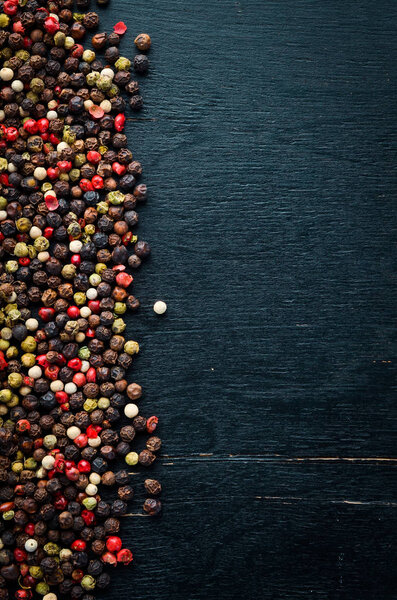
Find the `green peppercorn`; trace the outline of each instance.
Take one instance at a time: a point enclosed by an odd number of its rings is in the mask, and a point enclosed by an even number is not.
[[[19,265],[17,261],[14,261],[10,260],[6,262],[5,267],[7,273],[13,273],[17,271],[19,267]]]
[[[15,256],[17,256],[19,258],[28,256],[29,252],[28,251],[27,245],[23,242],[19,242],[15,245],[14,252]]]
[[[97,505],[97,500],[93,497],[88,497],[84,499],[83,499],[82,503],[87,510],[94,510]]]
[[[114,320],[112,327],[112,331],[117,334],[119,334],[123,332],[126,328],[126,325],[123,319],[119,318]]]
[[[30,81],[30,88],[34,93],[39,94],[44,90],[45,86],[45,84],[43,80],[36,77]]]
[[[91,353],[87,346],[84,346],[80,348],[78,352],[78,357],[82,360],[88,360],[90,357]]]
[[[127,341],[124,346],[124,350],[127,354],[132,355],[137,354],[139,351],[139,344],[135,341]]]
[[[37,462],[34,458],[30,457],[24,462],[24,467],[27,469],[32,470],[36,468],[38,463]]]
[[[107,200],[112,204],[115,205],[119,205],[123,203],[125,199],[125,195],[118,191],[112,191],[114,192],[110,192],[107,196]]]
[[[10,19],[5,13],[1,13],[0,16],[0,28],[4,28],[8,27],[10,20]]]
[[[92,590],[94,589],[96,585],[96,581],[93,577],[89,575],[85,575],[82,579],[80,583],[81,587],[85,590],[87,591]]]
[[[31,352],[33,353],[37,346],[37,342],[33,336],[27,336],[21,343],[21,349],[25,352]]]
[[[43,546],[44,551],[50,556],[58,556],[60,551],[60,547],[56,544],[52,542],[50,542]]]
[[[66,40],[66,36],[63,32],[59,31],[55,34],[54,39],[55,46],[60,47],[64,47],[65,45]]]
[[[48,249],[50,244],[48,239],[43,236],[38,236],[34,241],[34,247],[38,252],[42,252],[47,250]]]
[[[46,583],[44,582],[40,582],[36,585],[35,590],[38,594],[43,596],[47,594],[50,590],[50,586]]]
[[[11,388],[17,388],[21,387],[23,379],[22,375],[19,373],[10,373],[8,376],[8,382]]]
[[[138,462],[139,457],[137,453],[135,452],[129,452],[125,457],[125,463],[126,461],[127,465],[132,466],[136,465]]]
[[[98,409],[105,410],[110,406],[110,401],[108,398],[104,397],[103,397],[98,400]]]
[[[36,579],[42,579],[44,575],[42,569],[38,566],[33,566],[29,567],[29,574]]]
[[[124,57],[120,57],[115,63],[115,68],[119,71],[129,71],[131,68],[131,62],[128,58]]]
[[[84,401],[83,409],[87,412],[91,412],[93,411],[98,407],[98,403],[96,399],[86,399],[85,403]]]
[[[76,292],[73,297],[76,304],[76,305],[81,306],[82,306],[85,304],[86,300],[86,294],[83,292]]]
[[[76,275],[76,269],[75,265],[69,264],[67,264],[62,268],[61,275],[64,279],[73,279]]]

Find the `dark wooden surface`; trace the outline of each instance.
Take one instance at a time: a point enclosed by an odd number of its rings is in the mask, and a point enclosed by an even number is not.
[[[166,0],[112,0],[109,9],[100,12],[105,30],[121,18],[129,25],[122,49],[131,54],[133,35],[146,30],[153,37],[152,69],[142,86],[147,108],[129,123],[130,147],[145,166],[145,181],[150,187],[150,201],[142,210],[139,234],[153,245],[153,258],[137,276],[135,288],[143,309],[129,321],[131,337],[140,340],[142,350],[132,377],[145,387],[142,412],[160,415],[164,451],[154,470],[164,485],[164,514],[160,520],[139,516],[143,495],[137,468],[137,498],[124,522],[124,532],[136,555],[135,568],[115,573],[112,587],[102,598],[153,600],[296,600],[393,600],[397,598],[396,556],[397,492],[396,479],[396,239],[397,211],[395,206],[397,10],[396,0],[315,0]],[[164,318],[157,318],[150,308],[157,297],[166,300],[170,309]]]

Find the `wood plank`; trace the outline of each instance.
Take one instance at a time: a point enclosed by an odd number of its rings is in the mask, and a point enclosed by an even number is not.
[[[395,443],[396,389],[395,266],[396,262],[395,153],[397,134],[394,126],[397,5],[393,0],[337,2],[306,0],[203,0],[199,2],[111,0],[111,10],[101,11],[104,30],[123,17],[129,28],[121,49],[128,55],[134,33],[147,30],[153,38],[152,69],[142,85],[147,108],[128,121],[127,130],[135,157],[143,162],[151,197],[140,213],[139,235],[153,246],[153,257],[133,282],[143,309],[129,320],[128,334],[140,341],[142,350],[131,376],[144,386],[142,412],[160,415],[159,431],[164,440],[163,455],[153,471],[165,484],[163,519],[126,517],[124,534],[136,553],[136,568],[115,574],[112,589],[101,597],[171,600],[297,600],[395,600],[396,522]],[[158,297],[167,301],[170,310],[161,320],[152,313],[151,305]],[[142,496],[140,471],[131,514],[139,514]]]
[[[397,504],[395,496],[395,467],[388,465],[353,463],[280,463],[226,462],[222,466],[210,461],[204,465],[197,461],[189,465],[182,461],[155,465],[154,474],[162,476],[164,487],[164,513],[161,519],[135,516],[125,517],[123,522],[126,541],[135,551],[136,567],[126,575],[115,570],[111,590],[104,595],[104,600],[115,596],[127,597],[130,587],[134,598],[141,600],[155,597],[161,600],[244,598],[248,600],[296,598],[339,599],[357,598],[364,600],[381,597],[387,600],[394,599],[397,580],[392,564],[397,557],[394,534],[397,523]],[[145,496],[138,485],[134,507],[138,507]],[[138,481],[141,469],[137,469],[131,481]]]

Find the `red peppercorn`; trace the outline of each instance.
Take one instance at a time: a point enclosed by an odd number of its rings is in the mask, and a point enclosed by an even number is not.
[[[40,318],[45,322],[49,322],[53,320],[55,316],[55,311],[53,308],[49,307],[43,307],[39,309],[38,313]]]
[[[3,9],[4,13],[10,16],[14,16],[17,12],[18,10],[18,6],[14,4],[11,0],[6,0],[4,3]]]
[[[21,585],[25,586],[27,588],[31,588],[31,587],[36,585],[37,582],[36,581],[32,576],[28,574],[23,579]],[[29,591],[31,590],[26,590]]]
[[[54,502],[54,507],[58,510],[65,510],[67,507],[68,502],[66,498],[63,496],[61,495],[55,499]]]
[[[70,359],[67,364],[67,366],[75,371],[79,371],[82,365],[82,360],[77,357]]]
[[[93,313],[98,314],[100,311],[100,301],[98,300],[91,300],[88,302],[88,306]]]
[[[83,448],[87,446],[88,442],[88,438],[86,434],[81,433],[81,434],[74,439],[74,443],[80,448]]]
[[[0,353],[0,371],[4,370],[8,365],[8,362],[5,360],[4,355],[4,354],[1,350]]]
[[[89,425],[87,428],[86,433],[89,439],[94,439],[98,437],[98,433],[103,429],[99,426],[97,426]]]
[[[154,432],[157,426],[159,420],[157,416],[152,416],[147,419],[146,428],[149,433],[150,433]]]
[[[128,232],[122,236],[122,241],[123,245],[127,246],[131,241],[133,237],[133,235],[131,231]]]
[[[47,17],[44,22],[44,27],[47,32],[52,35],[54,35],[59,29],[59,22],[53,17]]]
[[[68,315],[71,319],[75,319],[79,318],[80,314],[80,309],[76,306],[71,306],[67,309],[67,313]],[[80,367],[81,365],[81,360],[80,362]]]
[[[126,118],[124,114],[120,113],[115,117],[114,124],[115,129],[119,132],[123,130],[125,125],[125,122]]]
[[[116,566],[117,562],[117,559],[115,555],[110,552],[105,552],[101,557],[102,561],[106,564],[114,566]]]
[[[57,164],[58,167],[61,173],[65,173],[69,172],[72,168],[72,162],[68,161],[64,160],[66,161],[59,161]]]
[[[90,367],[87,372],[86,375],[86,379],[88,383],[95,383],[96,381],[96,369],[92,367]]]
[[[95,525],[96,522],[95,515],[93,512],[86,509],[85,509],[81,512],[81,516],[87,526],[90,526]]]
[[[30,259],[27,257],[20,257],[18,261],[21,266],[28,266],[30,263]]]
[[[47,170],[47,176],[52,180],[54,180],[58,178],[59,177],[59,173],[60,171],[58,167],[49,167]]]
[[[101,154],[99,152],[95,151],[89,151],[87,154],[87,160],[91,163],[96,164],[100,162],[102,158]]]
[[[112,165],[112,169],[117,175],[121,176],[125,174],[126,170],[126,166],[121,164],[117,162],[114,162]]]
[[[82,190],[82,191],[86,192],[89,191],[93,191],[94,189],[93,185],[90,180],[86,179],[82,178],[84,179],[81,179],[79,185]]]
[[[106,544],[106,546],[109,551],[113,553],[118,551],[121,550],[122,544],[120,537],[116,536],[111,536],[107,539]]]
[[[55,393],[55,397],[57,401],[59,404],[63,404],[68,401],[68,396],[66,392],[62,391],[58,391]]]
[[[76,265],[74,266],[79,266],[81,263],[81,257],[79,254],[76,254],[72,255],[70,260],[71,264]]]
[[[64,472],[65,468],[65,461],[63,457],[64,456],[56,458],[54,465],[55,470],[60,473]]]
[[[86,377],[84,373],[76,373],[73,377],[72,381],[78,386],[76,387],[83,387],[86,383]]]
[[[30,431],[31,427],[30,422],[26,419],[21,419],[17,421],[16,426],[16,430],[18,433],[22,433],[28,431]]]
[[[51,144],[52,144],[56,145],[60,143],[60,139],[56,136],[54,134],[50,134],[50,137],[49,137]],[[49,151],[51,150],[50,148]]]
[[[16,140],[19,136],[19,134],[18,130],[14,127],[8,127],[6,130],[6,136],[7,140],[12,142]]]
[[[26,120],[23,125],[23,129],[27,131],[28,133],[33,134],[37,133],[38,131],[38,126],[35,120],[31,118],[30,118]]]
[[[127,273],[125,272],[119,272],[116,277],[116,281],[119,286],[124,288],[128,288],[129,286],[133,281],[133,277]]]
[[[75,551],[85,551],[86,547],[86,542],[80,539],[76,539],[71,545],[71,549]]]
[[[56,210],[59,206],[59,202],[55,195],[56,194],[47,194],[45,198],[45,202],[47,207],[50,211],[52,211]]]
[[[89,338],[94,338],[95,336],[95,332],[92,328],[88,328],[85,332],[85,336]]]
[[[18,589],[15,593],[15,599],[18,600],[29,600],[32,598],[33,594],[31,590],[32,589]],[[36,582],[34,580],[34,586]]]
[[[105,114],[103,109],[100,106],[94,105],[91,108],[90,106],[89,112],[92,117],[97,120],[102,119],[104,115]]]
[[[36,361],[40,366],[44,367],[47,367],[49,364],[47,358],[45,354],[41,354],[43,355],[39,355],[36,357]]]
[[[91,471],[91,467],[90,463],[86,460],[83,459],[79,461],[77,465],[78,470],[82,473],[87,473]]]
[[[54,228],[50,227],[46,227],[44,230],[43,234],[46,239],[50,239],[52,236],[54,232]]]
[[[30,536],[33,536],[35,532],[35,527],[34,523],[29,523],[25,526],[24,531],[24,532]]]
[[[65,470],[65,474],[68,479],[72,481],[77,481],[79,478],[79,472],[77,468],[75,467],[70,467],[70,468]]]
[[[46,377],[51,380],[54,381],[58,378],[59,371],[59,367],[56,365],[50,365],[47,367],[46,368],[44,373]]]
[[[95,189],[102,189],[104,186],[103,178],[100,176],[98,175],[94,175],[91,181],[94,190]]]
[[[23,34],[25,33],[25,29],[23,26],[21,21],[17,21],[13,23],[13,32]],[[26,37],[24,40],[24,45],[25,43],[25,41]]]
[[[13,553],[14,555],[14,557],[17,562],[21,562],[26,561],[27,557],[27,553],[25,550],[18,548],[16,548]]]
[[[84,47],[80,44],[75,44],[72,48],[71,52],[71,56],[75,58],[80,58],[82,55],[84,51]]]
[[[37,121],[37,127],[39,132],[40,130],[40,133],[44,133],[48,130],[49,126],[49,120],[46,118],[42,118]]]
[[[132,552],[128,549],[121,549],[117,554],[117,561],[123,563],[124,565],[128,565],[133,560],[133,556]]]

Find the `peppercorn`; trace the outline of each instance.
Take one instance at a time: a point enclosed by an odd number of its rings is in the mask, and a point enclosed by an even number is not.
[[[150,49],[151,43],[151,39],[149,35],[144,33],[140,33],[135,39],[134,42],[138,49],[142,51],[147,51]]]
[[[144,486],[147,493],[151,495],[156,496],[160,494],[162,490],[162,488],[161,483],[154,479],[146,479],[144,483]]]
[[[147,499],[146,499],[143,505],[143,509],[145,512],[151,516],[155,516],[159,514],[160,513],[162,509],[162,505],[160,500],[153,498],[149,498]]]

